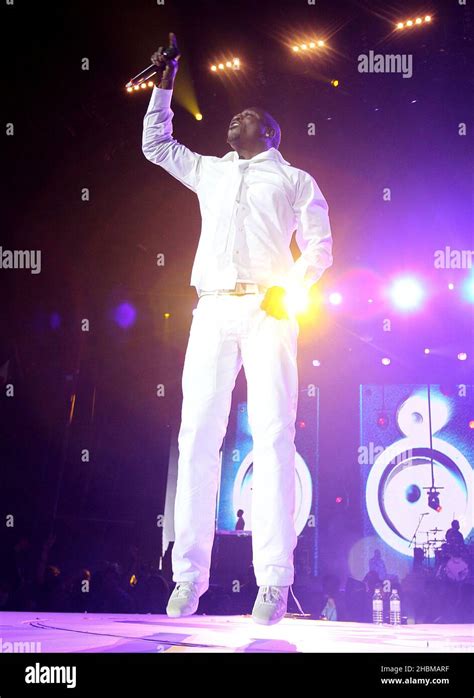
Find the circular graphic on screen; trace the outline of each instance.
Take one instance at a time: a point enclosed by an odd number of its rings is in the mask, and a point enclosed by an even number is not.
[[[470,532],[472,525],[473,486],[472,467],[460,450],[444,439],[432,437],[430,445],[429,435],[442,429],[451,419],[451,403],[436,392],[431,393],[429,405],[425,389],[408,397],[397,410],[396,421],[400,430],[405,437],[385,448],[375,461],[367,479],[366,490],[366,506],[372,525],[380,537],[395,550],[407,556],[413,556],[413,547],[424,547],[426,556],[433,557],[454,517],[460,520],[461,530]],[[434,484],[439,497],[440,511],[430,508],[428,501],[428,489]],[[416,530],[416,540],[413,539]]]
[[[313,491],[311,475],[305,462],[300,455],[296,452],[295,463],[295,524],[296,534],[299,535],[307,523],[311,512],[311,507]],[[233,510],[243,509],[245,513],[245,531],[251,531],[252,527],[251,511],[252,495],[253,451],[250,451],[244,459],[236,475],[233,491]]]
[[[471,530],[473,497],[472,467],[461,452],[451,444],[439,438],[432,438],[433,448],[417,446],[418,440],[407,438],[398,441],[388,447],[377,457],[367,479],[366,492],[366,506],[372,525],[380,537],[390,546],[404,555],[413,556],[413,545],[409,545],[423,513],[422,522],[417,534],[416,544],[419,548],[433,539],[432,529],[438,528],[444,533],[450,526],[454,512],[460,521],[462,530]],[[432,459],[435,487],[439,493],[441,508],[439,512],[429,508],[427,489],[432,483]],[[428,553],[434,555],[434,547]]]

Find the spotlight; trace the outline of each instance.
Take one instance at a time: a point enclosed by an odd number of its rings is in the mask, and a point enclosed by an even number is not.
[[[448,288],[449,290],[453,290],[454,288],[454,284],[452,283],[448,283]]]
[[[399,22],[397,25],[397,29],[403,29],[404,25],[403,22]]]
[[[306,50],[307,48],[307,44],[302,44],[301,47],[302,50]]]
[[[127,92],[132,92],[133,90],[133,88],[132,87],[128,87],[127,90]]]
[[[386,357],[385,357],[381,359],[381,363],[385,366],[387,366],[391,364],[391,362],[390,358]]]
[[[470,429],[474,429],[474,419],[473,419],[469,421],[468,425]]]
[[[286,310],[289,315],[295,315],[307,312],[309,307],[309,296],[306,288],[296,283],[291,285],[291,283],[286,285],[286,293],[284,299],[284,305]]]
[[[414,278],[407,277],[405,278],[401,278],[395,281],[390,290],[390,296],[394,305],[403,310],[413,310],[419,307],[424,296],[424,292],[420,283]]]
[[[211,67],[211,71],[213,71],[213,72],[217,71],[217,67],[216,65],[212,65]]]
[[[312,364],[315,367],[317,367],[321,366],[321,362],[317,359],[313,359]]]
[[[341,496],[337,496],[335,500],[335,501],[337,504],[341,504],[343,502],[343,498]]]
[[[335,79],[331,80],[331,85],[334,87],[338,87],[339,85],[339,81],[338,79]]]
[[[421,18],[417,18],[415,21],[415,25],[416,24],[418,25],[422,23],[422,19]]]
[[[312,49],[316,48],[315,47],[315,43],[314,42],[310,42],[309,44],[309,48]]]
[[[294,52],[298,52],[299,51],[299,47],[297,46],[293,46],[292,49]]]
[[[408,20],[406,24],[408,25],[406,26],[411,26],[413,25],[413,21],[412,20]]]
[[[117,325],[123,329],[128,329],[135,323],[137,312],[135,308],[131,303],[127,302],[123,302],[115,308],[113,315],[114,315],[114,319]]]
[[[428,491],[428,506],[432,509],[438,512],[441,512],[442,508],[440,504],[440,495],[439,491],[434,488],[430,488]]]
[[[430,15],[425,16],[425,22],[429,22],[427,23],[431,22],[431,18],[432,19]]]
[[[424,354],[426,355],[430,354],[430,350],[429,348],[425,348],[424,350]]]
[[[144,81],[143,84],[142,82],[140,86],[141,88],[142,89],[146,89],[147,85]]]
[[[377,426],[384,429],[388,427],[389,424],[389,420],[388,415],[384,414],[380,414],[377,419]]]
[[[169,312],[165,312],[163,315],[163,316],[165,319],[169,319],[171,316],[171,314]]]
[[[203,118],[202,114],[198,113],[195,114],[195,118],[197,121],[201,121]]]
[[[232,63],[231,61],[227,61],[226,63],[226,67],[232,67]]]
[[[322,40],[318,40],[317,44],[319,48],[320,47],[323,47],[325,44],[326,43]]]
[[[465,299],[470,302],[474,302],[474,276],[469,276],[464,282],[462,286],[462,294]]]
[[[234,61],[233,60],[235,66],[239,66],[240,64],[240,60],[239,58],[235,58]]]
[[[340,305],[342,302],[342,297],[341,293],[337,292],[334,292],[330,294],[329,298],[329,302],[333,305]]]
[[[457,356],[458,360],[463,361],[467,360],[468,356],[466,352],[459,352]]]
[[[223,70],[225,66],[223,65],[225,64],[222,63],[218,64],[218,68],[221,70]]]
[[[137,85],[135,85],[134,88],[134,90],[139,90],[139,86]]]
[[[149,81],[148,83],[148,87],[153,87],[154,85],[153,81]]]

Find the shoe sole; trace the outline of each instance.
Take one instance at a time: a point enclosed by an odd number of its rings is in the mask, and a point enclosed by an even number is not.
[[[167,610],[166,612],[168,617],[174,618],[187,617],[194,615],[196,611],[189,613],[171,612]]]
[[[177,610],[173,610],[172,608],[167,607],[166,610],[166,614],[170,617],[176,618],[181,617],[187,617],[193,615],[197,612],[198,608],[198,605],[194,610],[185,613],[181,611]]]

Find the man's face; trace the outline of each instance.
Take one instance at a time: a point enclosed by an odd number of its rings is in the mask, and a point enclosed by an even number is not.
[[[248,108],[232,117],[228,130],[227,139],[227,143],[235,149],[238,147],[251,147],[265,140],[265,134],[268,129],[265,125],[264,120],[264,116],[260,110],[256,108]]]

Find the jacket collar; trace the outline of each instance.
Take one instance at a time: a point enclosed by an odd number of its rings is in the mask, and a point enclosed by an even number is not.
[[[240,159],[237,152],[233,150],[229,152],[221,158],[225,161],[236,161],[244,163],[252,163],[267,160],[272,160],[283,164],[290,165],[290,163],[285,160],[277,148],[272,147],[256,155],[249,159]]]

